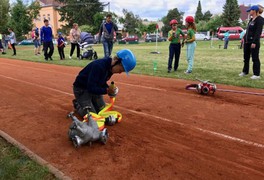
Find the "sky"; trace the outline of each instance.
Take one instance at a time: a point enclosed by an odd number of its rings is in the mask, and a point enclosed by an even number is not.
[[[169,10],[176,8],[180,11],[185,13],[184,16],[190,15],[194,16],[198,5],[198,0],[109,0],[103,1],[105,0],[100,0],[100,2],[106,3],[110,2],[110,12],[114,12],[118,15],[123,15],[122,10],[127,9],[128,11],[132,11],[134,15],[139,15],[141,19],[146,19],[154,21],[159,20],[163,17],[166,16]],[[223,10],[223,7],[226,1],[227,0],[201,0],[202,12],[204,13],[209,10],[213,14],[221,14]],[[264,6],[264,0],[238,0],[239,5],[243,4],[247,5],[251,4],[254,5],[259,4]],[[106,6],[104,10],[108,11],[108,6]]]

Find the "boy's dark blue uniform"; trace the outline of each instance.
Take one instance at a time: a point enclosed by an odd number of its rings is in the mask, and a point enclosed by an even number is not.
[[[98,113],[105,105],[105,103],[102,95],[107,94],[107,89],[108,87],[107,82],[111,77],[113,75],[111,71],[111,63],[112,59],[108,57],[109,58],[105,58],[98,60],[92,62],[82,69],[76,78],[74,83],[73,84],[73,91],[76,99],[75,100],[74,105],[76,109],[81,116],[85,115],[87,111],[83,109],[84,107],[89,106],[91,107],[91,112],[93,112]],[[78,107],[75,106],[80,106]]]

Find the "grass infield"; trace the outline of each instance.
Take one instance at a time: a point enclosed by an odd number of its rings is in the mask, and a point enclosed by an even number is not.
[[[137,66],[132,72],[132,73],[180,79],[188,79],[193,80],[197,78],[204,80],[209,80],[215,83],[257,88],[264,88],[264,76],[259,80],[251,80],[250,77],[252,75],[252,61],[250,64],[250,72],[248,76],[242,78],[237,75],[242,71],[243,63],[243,49],[238,49],[239,41],[230,41],[228,49],[223,49],[223,41],[219,40],[213,41],[197,41],[197,46],[195,51],[195,55],[193,73],[188,75],[182,73],[187,69],[186,52],[186,46],[182,48],[178,71],[167,74],[168,52],[169,42],[159,42],[156,48],[156,43],[151,43],[127,44],[120,44],[116,43],[114,44],[113,53],[114,53],[121,49],[127,48],[131,50],[135,53],[137,60]],[[6,55],[0,55],[2,57],[18,59],[37,62],[57,64],[59,65],[76,66],[82,67],[88,64],[91,60],[77,60],[76,55],[76,49],[75,51],[72,60],[69,59],[70,45],[68,45],[65,49],[66,60],[59,60],[57,48],[54,49],[53,61],[45,62],[43,54],[39,56],[35,56],[33,51],[34,47],[32,46],[17,46],[17,56],[11,56],[12,51],[8,50]],[[98,54],[99,58],[103,58],[103,48],[102,44],[97,44],[92,47]],[[261,63],[264,64],[264,40],[261,41],[260,57]],[[158,54],[154,54],[150,52],[161,52]],[[218,45],[222,45],[220,50]]]

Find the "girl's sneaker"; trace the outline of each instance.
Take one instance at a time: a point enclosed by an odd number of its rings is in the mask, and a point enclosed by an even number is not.
[[[243,77],[247,75],[246,73],[242,72],[238,75],[241,77]]]
[[[193,72],[188,70],[187,70],[183,73],[187,74],[191,74]]]
[[[260,76],[259,76],[254,75],[250,77],[252,80],[260,79]]]

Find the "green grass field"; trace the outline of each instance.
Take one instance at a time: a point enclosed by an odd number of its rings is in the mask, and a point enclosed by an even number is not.
[[[193,72],[192,74],[187,75],[183,73],[187,68],[186,55],[186,46],[182,50],[178,71],[167,74],[168,50],[169,42],[164,42],[158,43],[158,50],[161,54],[153,54],[150,52],[156,51],[156,43],[125,44],[115,44],[113,51],[114,53],[119,50],[125,48],[131,49],[135,53],[137,60],[137,65],[132,73],[180,79],[189,79],[193,80],[197,78],[204,80],[210,80],[216,83],[257,88],[264,88],[264,77],[259,80],[251,80],[250,77],[252,74],[252,63],[251,61],[250,74],[246,77],[241,78],[237,75],[242,71],[243,63],[243,50],[236,47],[241,42],[237,41],[230,41],[228,50],[220,49],[219,48],[220,43],[223,47],[223,41],[218,40],[214,41],[197,41],[197,47],[195,52],[195,56]],[[69,44],[65,49],[66,60],[60,61],[57,49],[54,50],[53,61],[45,62],[43,55],[39,56],[35,56],[33,52],[33,46],[17,46],[17,56],[13,57],[11,50],[8,50],[8,54],[0,56],[1,57],[14,58],[18,59],[38,62],[72,66],[78,66],[82,67],[92,61],[88,60],[77,60],[76,53],[72,60],[68,59],[70,48]],[[99,58],[103,58],[103,49],[102,44],[98,44],[93,46],[93,47],[98,54]],[[264,61],[264,41],[261,41],[262,46],[260,50],[260,59],[263,65]],[[154,63],[157,63],[157,70],[154,72]]]
[[[17,148],[6,142],[4,139],[0,138],[0,180],[10,180],[14,179],[27,180],[35,180],[39,179],[52,180],[56,179],[53,175],[49,173],[48,169],[39,165],[30,159],[26,156]]]

